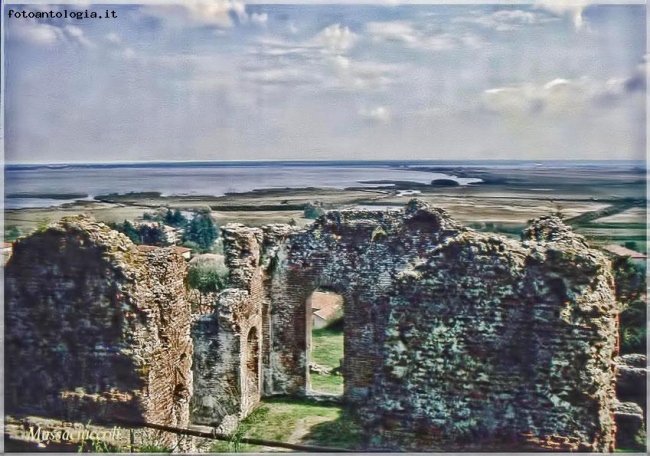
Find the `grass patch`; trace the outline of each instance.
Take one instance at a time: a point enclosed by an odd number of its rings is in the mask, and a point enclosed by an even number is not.
[[[346,448],[352,449],[357,448],[361,439],[361,433],[352,416],[337,406],[310,403],[306,401],[292,400],[274,400],[270,399],[264,401],[249,417],[242,421],[233,436],[232,442],[217,442],[210,447],[210,452],[267,452],[272,448],[239,443],[242,437],[255,438],[302,444]],[[273,451],[282,451],[281,448]]]
[[[344,387],[343,382],[343,377],[336,375],[323,375],[312,373],[310,377],[311,379],[311,383],[312,391],[322,393],[335,394],[339,395],[343,394]]]
[[[338,368],[344,355],[344,348],[343,350],[344,339],[343,328],[339,325],[332,325],[334,326],[312,330],[312,342],[311,361],[331,369]],[[343,377],[339,375],[323,375],[311,373],[311,386],[314,391],[336,394],[343,394]]]
[[[336,448],[353,449],[357,450],[362,449],[362,432],[353,415],[350,411],[343,409],[335,420],[323,422],[312,427],[310,433],[304,437],[303,442],[321,446],[327,446]]]

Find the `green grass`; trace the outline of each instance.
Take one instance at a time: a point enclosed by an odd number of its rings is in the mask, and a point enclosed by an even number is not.
[[[313,403],[297,400],[274,400],[270,399],[264,401],[252,414],[241,423],[230,442],[217,442],[210,447],[210,452],[267,452],[270,448],[253,445],[241,444],[238,440],[244,437],[255,438],[310,445],[347,448],[351,449],[358,448],[361,437],[361,433],[352,416],[340,407]]]
[[[209,450],[216,453],[227,452],[268,452],[270,448],[240,443],[242,437],[263,439],[320,446],[336,447],[352,449],[359,448],[361,433],[350,413],[337,406],[318,404],[309,401],[287,400],[265,400],[251,415],[241,422],[230,442],[215,442]],[[339,367],[340,361],[343,356],[343,330],[341,325],[331,325],[333,327],[313,330],[311,360],[316,363],[331,369]],[[343,394],[343,377],[335,375],[327,375],[311,374],[312,390],[325,393]]]
[[[353,449],[359,450],[362,449],[362,432],[352,413],[344,409],[339,412],[337,419],[323,422],[311,427],[310,432],[303,440],[305,443],[336,448]]]
[[[153,444],[149,445],[146,445],[139,448],[138,452],[143,453],[164,453],[168,454],[172,452],[172,449],[168,447],[162,445],[158,445]],[[125,451],[121,451],[119,452],[123,452]]]
[[[326,328],[318,329],[312,331],[312,343],[311,360],[320,365],[333,369],[339,367],[341,359],[344,355],[343,345],[344,341],[343,329]],[[312,373],[310,377],[312,390],[326,393],[339,394],[343,394],[343,377],[339,375],[323,375]]]
[[[634,230],[646,230],[646,223],[628,223],[622,222],[620,223],[593,223],[577,225],[577,227],[582,228],[610,229],[617,230],[621,229]]]

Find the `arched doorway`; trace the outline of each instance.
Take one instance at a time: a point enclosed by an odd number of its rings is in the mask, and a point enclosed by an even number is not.
[[[342,395],[344,388],[344,300],[342,296],[330,290],[319,288],[312,293],[307,299],[306,305],[307,325],[307,390],[309,394],[327,394]]]
[[[257,327],[252,327],[249,332],[247,337],[246,348],[244,385],[244,391],[246,396],[254,400],[260,393],[260,372],[259,337]]]

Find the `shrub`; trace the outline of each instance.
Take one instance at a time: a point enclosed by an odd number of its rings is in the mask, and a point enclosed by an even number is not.
[[[209,212],[203,211],[195,212],[194,216],[187,225],[183,239],[184,242],[192,242],[196,244],[201,251],[208,251],[216,240],[218,236],[218,230],[216,225],[215,225]]]
[[[187,277],[187,283],[190,288],[194,288],[202,293],[209,293],[218,292],[226,286],[227,277],[225,273],[214,268],[198,267],[192,267],[189,271]]]
[[[5,228],[4,234],[4,238],[5,242],[12,242],[21,236],[21,233],[18,227],[14,225]]]
[[[109,222],[108,226],[115,230],[124,234],[135,244],[138,245],[142,244],[146,245],[163,246],[168,244],[166,235],[162,228],[159,224],[151,226],[147,225],[141,225],[136,228],[130,221],[126,220],[122,223],[113,223]]]
[[[179,228],[183,228],[187,225],[188,221],[186,217],[181,213],[179,209],[175,209],[172,213],[171,209],[168,209],[163,218],[164,223],[171,226]]]
[[[307,203],[304,208],[304,217],[308,219],[316,219],[324,214],[325,212],[320,203],[316,202],[315,204]]]
[[[646,317],[647,309],[645,300],[646,286],[646,272],[644,267],[634,264],[629,257],[620,257],[613,260],[612,265],[616,289],[616,299],[622,304],[623,309],[620,315],[620,330],[621,354],[636,353],[646,353],[647,349],[646,345],[647,323]]]

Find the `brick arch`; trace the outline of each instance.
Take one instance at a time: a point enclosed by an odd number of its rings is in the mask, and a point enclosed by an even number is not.
[[[239,319],[259,314],[262,320],[264,395],[307,395],[306,334],[308,329],[306,299],[318,287],[328,287],[345,297],[346,378],[344,400],[358,409],[370,448],[394,450],[520,450],[543,449],[611,451],[615,427],[610,413],[614,398],[614,374],[612,360],[615,353],[617,308],[612,288],[608,260],[555,218],[537,220],[519,242],[470,230],[453,221],[444,211],[414,200],[401,212],[344,211],[327,213],[304,230],[278,225],[255,229],[232,225],[225,230],[226,259],[238,288],[221,308],[230,323],[231,309],[240,308]],[[572,293],[559,293],[552,280],[560,276]],[[258,262],[247,261],[253,251]],[[585,391],[599,392],[587,397]]]
[[[271,349],[275,355],[269,369],[273,372],[273,392],[298,396],[309,394],[308,342],[310,338],[311,328],[310,322],[311,314],[307,301],[314,291],[325,289],[342,296],[344,303],[344,317],[346,321],[344,336],[345,365],[344,370],[344,400],[349,403],[360,402],[367,398],[372,384],[374,369],[379,367],[378,341],[382,337],[382,324],[377,306],[387,303],[388,294],[375,291],[376,278],[371,275],[365,280],[354,282],[352,272],[361,266],[362,260],[359,254],[372,239],[372,233],[375,227],[366,227],[347,241],[355,245],[356,251],[347,251],[346,237],[339,236],[334,228],[333,236],[319,236],[319,232],[310,232],[290,240],[286,247],[287,253],[284,266],[273,272],[273,286],[269,293],[271,302],[270,323],[273,335]],[[299,247],[305,243],[314,247],[309,252]]]
[[[259,334],[260,332],[256,326],[252,326],[248,332],[246,340],[246,350],[244,354],[245,375],[243,383],[248,384],[250,393],[259,395],[260,385],[260,339]]]
[[[251,410],[258,404],[261,396],[261,351],[260,328],[253,324],[251,327],[242,331],[241,346],[240,388],[242,408],[243,414],[247,414]]]

